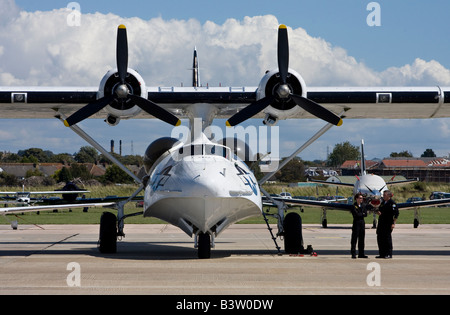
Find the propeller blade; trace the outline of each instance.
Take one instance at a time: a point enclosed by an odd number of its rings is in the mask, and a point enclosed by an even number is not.
[[[258,113],[263,110],[268,106],[274,101],[274,97],[266,97],[252,103],[237,113],[227,120],[226,124],[228,127],[237,125],[238,124],[252,117]]]
[[[123,24],[118,27],[117,37],[116,52],[116,58],[118,73],[121,83],[125,83],[125,79],[127,74],[128,62],[128,50],[127,35],[126,28]]]
[[[286,84],[287,74],[288,76],[289,58],[289,48],[287,28],[284,24],[279,26],[278,35],[278,64],[280,76],[281,80],[283,84]]]
[[[74,113],[64,121],[64,126],[69,127],[93,115],[114,101],[114,97],[112,96],[108,96],[99,99],[95,101],[88,104],[76,112]]]
[[[305,110],[313,115],[326,121],[332,124],[337,126],[341,126],[343,122],[341,118],[332,112],[318,104],[306,98],[293,94],[289,95],[295,102],[299,106]]]
[[[171,113],[154,103],[144,98],[135,95],[129,94],[128,97],[132,102],[138,106],[143,110],[149,114],[157,118],[174,126],[178,126],[181,124],[181,120],[175,116]]]

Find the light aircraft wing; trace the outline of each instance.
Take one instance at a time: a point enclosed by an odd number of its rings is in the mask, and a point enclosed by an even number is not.
[[[447,199],[438,199],[430,200],[418,201],[406,203],[397,203],[397,206],[399,210],[411,209],[415,208],[426,207],[430,207],[440,205],[446,205],[446,204],[450,205],[450,198],[445,198]]]
[[[292,206],[304,206],[317,207],[337,210],[350,211],[353,207],[353,205],[345,203],[341,203],[331,202],[324,200],[320,201],[316,200],[296,199],[295,198],[291,199],[286,199],[277,197],[273,197],[274,200],[278,201],[282,201],[286,204]],[[271,203],[271,202],[266,200],[264,203],[265,206],[276,206]]]
[[[353,204],[348,204],[332,202],[324,201],[307,200],[299,199],[286,199],[275,197],[273,199],[277,201],[282,201],[286,204],[292,206],[306,206],[323,208],[335,210],[351,211],[353,207]],[[406,203],[397,203],[398,210],[415,209],[413,208],[430,207],[440,205],[450,204],[450,198],[445,199],[436,199],[432,200],[418,201]],[[264,203],[265,206],[275,206],[271,202],[266,200]]]
[[[128,197],[108,196],[110,197],[98,198],[89,198],[85,199],[79,198],[69,203],[63,199],[58,198],[56,199],[44,199],[39,201],[39,205],[35,205],[15,207],[8,207],[0,208],[0,214],[31,212],[51,210],[58,209],[79,208],[90,207],[105,207],[114,205],[121,201],[129,200],[130,201],[134,201],[143,200],[143,196]]]
[[[311,182],[323,184],[328,185],[338,186],[347,187],[354,187],[354,184],[350,183],[336,182],[334,182],[319,180],[310,179],[307,181]]]
[[[80,208],[89,207],[104,207],[111,206],[115,204],[115,202],[105,202],[101,203],[91,203],[69,204],[52,205],[38,206],[30,206],[14,207],[0,208],[0,214],[4,214],[2,215],[13,213],[31,212],[44,211],[48,211],[56,209]]]
[[[434,87],[420,87],[340,88],[317,88],[309,87],[307,94],[307,98],[321,105],[334,113],[338,113],[346,109],[345,118],[355,119],[376,118],[395,118],[399,119],[420,118],[433,118],[450,117],[450,88]],[[0,87],[0,109],[2,113],[2,118],[53,118],[58,111],[68,116],[90,103],[96,101],[100,89],[93,87]],[[216,118],[228,118],[248,105],[258,100],[256,87],[148,87],[146,98],[180,118],[188,118],[186,108],[195,103],[209,103],[218,109]],[[305,111],[300,111],[288,117],[293,119],[314,118],[311,114]],[[108,112],[104,109],[89,117],[104,119]],[[133,118],[156,118],[143,110]],[[262,112],[255,115],[254,118],[262,118],[266,115]]]
[[[88,193],[91,191],[83,190],[76,190],[68,191],[70,190],[64,191],[66,190],[61,190],[59,191],[33,191],[27,192],[25,193],[32,194],[75,194],[84,193]],[[0,195],[15,195],[18,193],[23,193],[21,192],[9,192],[3,191],[5,192],[0,192]]]

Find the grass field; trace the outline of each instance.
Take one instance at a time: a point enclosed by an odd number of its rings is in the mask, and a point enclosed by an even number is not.
[[[38,214],[33,212],[29,213],[18,214],[16,219],[15,215],[0,216],[0,224],[9,224],[9,220],[16,220],[21,224],[99,224],[101,214],[105,211],[111,211],[115,213],[115,209],[91,208],[87,212],[83,212],[81,208],[75,208],[71,211],[67,210],[60,210],[56,213],[49,211]],[[408,197],[424,195],[428,197],[431,191],[450,191],[450,185],[428,184],[430,185],[418,185],[410,184],[393,188],[394,198],[397,202],[404,202]],[[450,207],[432,207],[420,209],[421,224],[450,224]],[[290,188],[280,185],[268,185],[263,187],[270,193],[279,193],[283,189],[290,192],[294,195],[317,195],[336,194],[335,188],[325,187],[321,187],[317,192],[315,188]],[[126,185],[124,186],[90,187],[83,187],[91,191],[86,197],[101,197],[113,195],[122,196],[126,196],[131,194],[135,191],[136,187],[132,185]],[[304,207],[301,215],[303,223],[308,224],[321,224],[322,209],[310,207]],[[347,224],[352,222],[352,218],[351,214],[346,212],[329,210],[327,213],[328,224]],[[145,218],[141,215],[125,219],[125,224],[140,224],[163,223],[163,221],[153,218]],[[414,210],[402,210],[398,222],[400,224],[413,224],[414,214]],[[129,203],[125,209],[125,213],[133,213],[142,211],[142,208],[137,208],[134,203]],[[264,223],[263,216],[243,220],[241,223]],[[351,189],[347,189],[338,191],[338,195],[349,196],[351,193]],[[16,191],[21,191],[20,187],[1,188],[1,190]],[[45,190],[49,190],[49,187],[37,187],[34,191]],[[367,225],[372,223],[372,217],[370,214],[366,220]],[[271,218],[269,222],[276,223],[275,219]],[[300,211],[297,207],[293,211]]]

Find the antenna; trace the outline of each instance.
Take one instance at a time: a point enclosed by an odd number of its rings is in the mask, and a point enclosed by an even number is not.
[[[366,168],[364,152],[364,141],[362,138],[361,143],[361,175],[366,175]]]
[[[193,60],[192,75],[192,86],[195,87],[199,87],[200,85],[199,67],[198,63],[198,59],[197,50],[195,46],[194,48]]]

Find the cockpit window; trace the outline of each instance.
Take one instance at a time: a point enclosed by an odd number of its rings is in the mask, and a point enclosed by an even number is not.
[[[195,144],[193,145],[187,145],[183,147],[178,150],[178,158],[181,159],[188,156],[200,155],[205,156],[219,156],[230,160],[231,154],[230,149],[224,146],[216,144]]]

